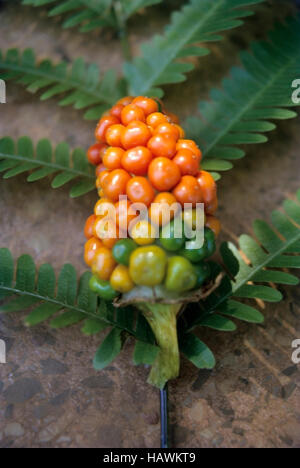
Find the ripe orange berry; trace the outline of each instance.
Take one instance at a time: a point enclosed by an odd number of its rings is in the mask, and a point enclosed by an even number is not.
[[[115,204],[116,219],[116,223],[122,231],[128,230],[128,228],[132,220],[136,218],[138,214],[131,208],[131,203],[126,199],[122,200],[121,200]]]
[[[86,221],[84,230],[84,234],[87,239],[91,239],[89,238],[93,237],[93,226],[96,219],[96,217],[93,213],[93,215],[89,216]]]
[[[178,151],[182,149],[187,149],[191,151],[199,158],[199,162],[201,161],[202,155],[201,151],[193,140],[189,140],[181,139],[179,140],[178,140],[176,148],[177,150]]]
[[[179,133],[180,136],[179,137],[180,139],[184,139],[185,135],[185,131],[184,130],[181,126],[177,124],[172,124],[178,129]]]
[[[179,183],[172,192],[174,196],[175,196],[177,200],[183,207],[185,203],[191,203],[194,208],[197,203],[201,203],[203,200],[202,191],[195,177],[186,175],[182,177]]]
[[[167,116],[160,112],[154,112],[147,117],[147,124],[153,128],[157,128],[160,124],[169,123],[170,121]]]
[[[110,111],[110,115],[111,115],[117,118],[121,121],[121,113],[123,109],[125,106],[121,104],[116,104],[116,105],[112,107]]]
[[[128,105],[133,101],[134,97],[132,96],[127,96],[122,98],[116,103],[119,105],[123,105],[124,107]]]
[[[132,121],[127,127],[124,132],[122,136],[122,146],[127,150],[133,148],[137,146],[147,146],[147,144],[152,135],[151,131],[145,123],[137,121]]]
[[[105,135],[106,141],[109,146],[113,146],[118,147],[116,146],[121,146],[121,142],[122,136],[125,130],[124,126],[120,124],[115,124],[117,125],[113,125],[108,128]]]
[[[95,143],[94,145],[90,146],[90,147],[87,152],[87,156],[88,160],[91,164],[96,165],[100,164],[102,161],[102,150],[107,148],[107,146],[105,144],[101,143]]]
[[[109,175],[105,178],[102,186],[105,196],[115,202],[119,200],[120,195],[126,194],[126,187],[128,182],[130,181],[131,177],[125,170],[121,169],[116,169],[109,173]]]
[[[92,263],[92,269],[93,273],[97,275],[101,280],[108,281],[116,265],[116,263],[112,255],[112,251],[105,247],[100,247],[97,251],[95,255],[94,259]]]
[[[110,216],[113,212],[114,208],[114,203],[110,200],[107,198],[102,198],[97,201],[97,202],[94,207],[94,213],[97,217],[98,218],[102,218],[106,216]]]
[[[162,134],[164,135],[155,135],[150,139],[148,143],[148,147],[152,153],[155,157],[162,157],[169,158],[169,159],[173,158],[176,152],[176,140],[167,135]]]
[[[103,188],[104,182],[109,175],[110,173],[110,171],[106,170],[102,170],[104,171],[101,171],[97,179],[96,184],[97,188]]]
[[[122,167],[121,162],[122,157],[124,153],[123,149],[119,147],[110,147],[106,152],[103,158],[103,162],[104,166],[110,170],[118,169]]]
[[[124,169],[129,172],[135,174],[133,175],[138,175],[142,176],[147,174],[148,167],[153,157],[150,151],[147,147],[142,146],[138,146],[125,152],[122,158],[121,162]]]
[[[96,140],[97,140],[102,143],[106,142],[105,141],[105,138],[106,132],[110,126],[120,123],[119,119],[113,116],[109,115],[101,118],[96,128],[95,133]]]
[[[144,177],[134,177],[130,179],[127,185],[127,189],[126,191],[127,195],[131,202],[136,203],[142,203],[149,207],[155,196],[155,192],[149,181]]]
[[[214,214],[217,208],[217,187],[215,181],[209,172],[201,170],[198,174],[197,179],[198,183],[202,189],[203,199],[205,205],[205,209],[206,213],[210,214]]]
[[[181,175],[179,169],[174,162],[167,158],[163,157],[160,157],[153,159],[149,166],[148,172],[148,176],[151,183],[157,190],[162,191],[168,191],[175,187],[180,180]]]
[[[146,121],[144,111],[139,107],[133,104],[128,104],[130,105],[125,106],[121,114],[121,120],[123,124],[127,126],[130,122],[135,121],[140,121],[144,122]]]
[[[158,111],[158,106],[157,102],[153,99],[146,97],[140,96],[133,99],[132,104],[136,105],[142,109],[143,110],[146,117],[150,114],[151,114]]]
[[[180,135],[180,133],[177,127],[177,126],[174,125],[170,123],[162,123],[155,128],[154,133],[156,136],[157,134],[164,135],[168,135],[173,138],[177,141],[179,139]]]
[[[94,237],[91,237],[86,243],[84,249],[84,259],[85,263],[89,266],[91,266],[93,261],[95,257],[96,252],[102,247],[102,242],[98,239]]]
[[[179,124],[180,122],[178,116],[176,114],[169,112],[165,112],[166,116],[170,119],[171,122],[175,124]]]
[[[174,216],[178,210],[179,205],[174,195],[168,192],[162,192],[157,194],[149,208],[149,217],[152,223],[156,225],[162,226],[164,224],[169,222]],[[166,216],[170,213],[170,219]],[[169,210],[172,205],[172,211]]]
[[[98,165],[97,166],[95,170],[95,174],[97,178],[99,176],[101,172],[105,171],[106,169],[105,165],[102,163]]]
[[[177,152],[177,153],[173,159],[173,161],[178,167],[179,168],[182,175],[192,175],[194,176],[198,174],[199,168],[199,160],[197,156],[191,151],[187,149],[182,149]]]
[[[103,246],[109,248],[107,249],[112,249],[118,240],[119,240],[120,232],[119,228],[115,224],[115,235],[111,235],[111,231],[113,224],[111,224],[111,227],[109,227],[108,223],[103,223],[99,232],[99,237],[101,240],[103,244]],[[109,222],[113,223],[113,221]]]
[[[207,216],[205,226],[211,229],[214,233],[216,237],[218,236],[221,230],[221,224],[219,220],[216,217],[212,216]]]

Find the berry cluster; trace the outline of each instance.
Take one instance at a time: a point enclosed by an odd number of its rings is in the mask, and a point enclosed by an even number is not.
[[[185,139],[185,134],[176,116],[165,111],[160,101],[144,97],[124,97],[100,119],[95,132],[97,142],[89,148],[87,155],[89,162],[96,166],[96,184],[100,198],[95,206],[94,214],[89,217],[85,226],[85,235],[88,240],[85,245],[85,261],[92,269],[94,275],[90,283],[91,288],[104,299],[111,300],[121,293],[127,293],[137,285],[153,287],[162,284],[170,291],[183,292],[200,287],[209,277],[209,264],[203,260],[212,255],[215,249],[215,236],[220,232],[220,223],[214,216],[217,206],[217,194],[215,181],[209,173],[200,169],[202,153],[194,141]],[[176,207],[183,207],[188,203],[192,209],[179,215],[195,229],[195,209],[197,203],[205,203],[205,242],[201,248],[189,249],[184,247],[186,241],[185,237],[179,238],[174,235],[174,219],[165,226],[162,206],[174,207],[172,218],[176,218]],[[107,236],[107,227],[103,223],[103,218],[111,208],[115,209],[115,236]],[[147,219],[137,219],[138,213],[131,208],[137,203],[143,204],[147,211]],[[124,199],[118,197],[127,195]]]

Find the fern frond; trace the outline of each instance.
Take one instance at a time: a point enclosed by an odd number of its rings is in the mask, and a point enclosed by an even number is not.
[[[66,17],[61,24],[64,28],[68,28],[78,26],[81,32],[85,32],[104,27],[108,27],[117,28],[117,23],[112,8],[113,4],[113,0],[22,0],[22,4],[28,6],[40,7],[41,6],[49,6],[51,7],[48,14],[51,18],[58,15],[66,15]]]
[[[144,8],[162,3],[162,0],[121,0],[120,2],[122,7],[123,13],[123,17],[125,21],[134,14],[140,10]]]
[[[188,313],[186,317],[187,323],[186,327],[190,330],[197,326],[207,326],[219,330],[229,331],[234,328],[233,323],[227,317],[243,320],[254,323],[259,323],[263,321],[263,315],[252,306],[242,303],[238,299],[259,299],[269,302],[278,302],[283,298],[280,291],[274,287],[274,284],[290,285],[297,285],[300,280],[295,276],[280,269],[300,268],[300,189],[297,194],[297,201],[287,200],[283,203],[284,211],[274,211],[271,217],[272,225],[260,220],[255,221],[253,227],[255,239],[248,235],[242,235],[239,239],[239,244],[238,248],[231,243],[224,244],[221,249],[224,266],[227,273],[218,289],[204,301],[199,304],[199,308]]]
[[[200,102],[199,107],[200,118],[193,117],[188,119],[185,126],[190,136],[196,139],[203,150],[204,159],[203,168],[214,171],[229,170],[232,166],[231,160],[242,158],[246,152],[236,146],[242,144],[264,143],[269,139],[263,133],[273,130],[276,126],[270,119],[286,119],[294,117],[298,114],[286,108],[298,105],[292,99],[292,82],[299,74],[300,52],[300,17],[289,19],[286,24],[278,26],[270,35],[269,41],[254,43],[251,48],[251,52],[242,52],[241,58],[244,68],[233,67],[230,73],[231,77],[224,79],[222,89],[213,89],[210,94],[212,100]]]
[[[82,332],[87,335],[93,335],[111,326],[113,328],[98,350],[94,362],[96,368],[100,368],[100,356],[108,364],[116,354],[109,359],[107,348],[112,337],[116,338],[124,332],[133,336],[140,342],[154,345],[154,337],[148,324],[140,313],[137,318],[133,309],[129,308],[116,309],[110,304],[99,300],[98,296],[90,290],[88,283],[91,276],[91,272],[85,272],[77,283],[77,275],[73,266],[69,264],[63,266],[57,278],[51,265],[44,264],[37,270],[33,260],[29,255],[23,255],[18,259],[16,268],[10,251],[5,248],[0,248],[0,300],[7,299],[0,308],[1,313],[18,312],[31,307],[31,312],[25,317],[25,325],[32,326],[50,320],[50,327],[55,328],[61,328],[83,322]],[[116,351],[116,345],[112,350]],[[18,296],[12,299],[11,296]]]
[[[89,108],[83,116],[87,119],[98,119],[105,110],[116,102],[124,93],[124,82],[118,80],[113,70],[108,70],[100,79],[98,66],[95,64],[86,65],[83,59],[79,58],[74,61],[70,67],[65,61],[55,65],[49,60],[45,60],[37,62],[33,49],[27,49],[21,52],[17,49],[10,49],[5,54],[0,51],[0,78],[7,80],[15,80],[19,83],[26,86],[27,90],[33,93],[42,90],[41,100],[46,100],[54,96],[65,96],[59,101],[59,105],[64,106],[72,105],[76,109],[84,109]]]
[[[51,18],[58,15],[66,15],[66,18],[63,20],[62,27],[67,28],[78,26],[81,32],[88,32],[92,30],[105,27],[109,27],[117,30],[119,26],[119,22],[114,9],[118,3],[122,22],[126,21],[139,10],[162,2],[162,0],[121,0],[117,1],[111,0],[22,0],[23,5],[38,7],[43,6],[50,6],[48,14]]]
[[[265,0],[190,0],[189,4],[173,14],[171,19],[171,23],[166,29],[164,35],[153,37],[155,39],[141,46],[142,56],[137,58],[131,63],[125,63],[124,72],[130,87],[130,93],[134,95],[150,95],[162,97],[163,93],[160,86],[165,84],[181,82],[186,79],[185,74],[194,68],[193,64],[177,60],[184,58],[207,55],[209,50],[198,44],[202,42],[215,41],[222,39],[217,33],[240,26],[243,22],[239,18],[251,15],[253,11],[241,9],[241,7],[260,3]]]
[[[49,140],[43,139],[38,142],[35,150],[32,141],[29,137],[22,137],[15,143],[10,137],[5,137],[0,140],[0,172],[4,173],[3,177],[7,179],[26,172],[30,171],[30,175],[26,178],[28,182],[33,182],[55,174],[51,184],[52,188],[59,188],[71,181],[77,181],[72,187],[70,191],[70,196],[74,198],[85,194],[95,189],[95,177],[94,168],[88,163],[85,151],[80,148],[75,149],[71,155],[68,143],[62,143],[58,144],[54,151]]]

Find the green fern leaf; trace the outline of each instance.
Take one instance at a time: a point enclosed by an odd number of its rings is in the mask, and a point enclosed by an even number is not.
[[[112,8],[113,4],[113,0],[22,0],[22,4],[28,6],[40,7],[43,6],[51,6],[47,14],[51,17],[59,15],[65,15],[62,25],[65,28],[80,26],[80,31],[85,32],[104,27],[108,27],[117,28],[117,23]]]
[[[119,4],[119,7],[122,23],[126,21],[139,10],[146,7],[157,4],[162,2],[162,0],[121,0],[117,1],[111,0],[22,0],[23,5],[38,7],[43,6],[49,6],[48,16],[53,17],[59,15],[65,15],[61,26],[68,28],[79,26],[80,32],[88,32],[92,30],[105,27],[109,27],[114,29],[118,29],[119,23],[115,13],[115,9]]]
[[[270,284],[298,285],[299,279],[295,276],[279,269],[284,268],[300,268],[300,204],[292,200],[286,200],[283,205],[286,212],[276,210],[272,214],[272,226],[262,221],[255,221],[253,228],[256,240],[248,235],[242,235],[239,239],[239,249],[231,243],[225,244],[221,250],[224,265],[227,273],[218,289],[199,305],[198,309],[186,314],[186,328],[190,330],[197,326],[206,326],[217,325],[213,328],[219,329],[218,322],[221,316],[230,317],[254,323],[260,323],[264,320],[262,314],[250,305],[244,304],[235,299],[245,298],[250,299],[260,299],[264,301],[277,302],[282,299],[282,294]],[[232,322],[226,318],[221,324],[223,329],[230,328]],[[299,203],[300,201],[300,192],[297,193]]]
[[[155,37],[151,42],[141,45],[142,55],[131,63],[125,63],[124,72],[130,87],[130,93],[134,95],[150,95],[162,97],[163,92],[159,86],[166,84],[184,81],[186,73],[195,67],[190,63],[182,62],[176,60],[193,56],[204,56],[210,51],[197,43],[220,40],[222,38],[216,33],[240,26],[242,22],[239,18],[251,15],[252,11],[240,9],[240,7],[260,3],[264,0],[201,0],[190,0],[189,4],[183,7],[182,10],[173,14],[171,24],[167,27],[164,35]]]
[[[17,49],[10,49],[5,54],[0,51],[0,78],[7,80],[15,80],[19,83],[26,86],[27,90],[33,93],[43,90],[41,96],[41,100],[46,100],[54,96],[65,96],[59,101],[59,105],[64,106],[71,105],[76,109],[84,109],[89,108],[84,115],[85,118],[99,118],[104,111],[118,100],[124,93],[124,81],[118,81],[114,70],[108,70],[100,79],[99,74],[99,67],[95,64],[91,64],[87,66],[81,58],[76,59],[70,68],[65,61],[55,65],[48,59],[37,63],[33,49],[26,49],[22,53]]]
[[[119,354],[122,348],[122,338],[121,336],[122,330],[116,327],[114,327],[106,337],[98,349],[95,355],[93,362],[94,368],[97,370],[101,370],[111,363],[114,358]]]
[[[286,24],[278,26],[271,34],[268,42],[253,43],[251,53],[245,52],[240,55],[244,68],[234,67],[230,73],[231,77],[225,79],[221,90],[217,89],[211,90],[211,101],[200,102],[199,107],[201,119],[193,117],[188,119],[185,126],[190,136],[197,140],[203,151],[203,169],[217,171],[229,170],[232,166],[231,161],[241,158],[245,155],[245,151],[235,146],[242,144],[264,143],[269,139],[263,134],[272,130],[277,126],[268,119],[286,119],[295,117],[297,113],[285,108],[298,105],[292,101],[292,82],[299,73],[300,51],[300,17],[296,18],[290,18]]]
[[[25,323],[29,326],[35,325],[50,319],[50,326],[54,328],[60,328],[72,325],[84,321],[82,332],[87,335],[92,335],[98,333],[106,328],[111,327],[124,331],[133,336],[138,340],[153,345],[154,337],[149,325],[140,313],[136,318],[136,313],[130,308],[121,308],[116,310],[112,305],[99,300],[97,296],[88,288],[91,272],[85,272],[80,278],[78,284],[76,271],[72,265],[67,264],[62,267],[57,280],[52,265],[44,264],[37,270],[32,258],[26,254],[18,258],[16,272],[11,252],[3,247],[0,251],[0,299],[13,297],[0,306],[0,311],[6,313],[23,311],[31,306],[32,310],[25,318]]]
[[[127,19],[138,11],[144,8],[158,4],[162,2],[162,0],[121,0],[121,3],[120,1],[122,7],[124,20],[128,20]]]
[[[69,147],[66,143],[59,143],[53,152],[49,139],[43,139],[38,142],[35,150],[32,142],[29,137],[22,137],[17,141],[16,145],[10,137],[5,137],[0,140],[0,172],[4,173],[3,177],[7,179],[26,172],[31,171],[30,175],[27,177],[27,181],[31,182],[39,180],[51,175],[55,175],[51,185],[54,189],[60,187],[71,181],[76,182],[70,192],[70,197],[78,197],[95,189],[95,178],[94,167],[89,164],[87,160],[85,151],[80,148],[75,149],[71,155]]]

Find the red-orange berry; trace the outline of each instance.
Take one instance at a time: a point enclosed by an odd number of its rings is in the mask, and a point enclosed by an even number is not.
[[[105,138],[106,132],[110,126],[120,123],[119,119],[111,115],[109,115],[101,118],[96,128],[95,133],[96,140],[97,140],[102,143],[106,142],[105,141]]]

